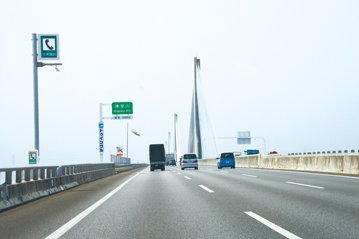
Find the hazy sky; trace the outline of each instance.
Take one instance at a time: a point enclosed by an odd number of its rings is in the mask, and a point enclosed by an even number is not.
[[[58,33],[60,37],[61,72],[56,72],[53,67],[39,68],[40,134],[41,165],[99,162],[98,140],[99,103],[109,103],[119,101],[132,101],[134,105],[134,119],[129,122],[130,129],[135,129],[140,133],[140,137],[130,134],[129,156],[136,162],[147,161],[148,143],[165,143],[169,131],[173,132],[173,114],[178,113],[181,152],[186,153],[193,82],[193,57],[201,58],[201,70],[202,91],[214,132],[216,137],[236,136],[238,130],[250,130],[253,136],[264,137],[267,143],[267,151],[275,150],[283,153],[324,150],[359,149],[359,114],[357,110],[359,99],[358,93],[359,87],[359,1],[353,0],[278,0],[274,1],[236,0],[204,1],[186,0],[79,1],[58,1],[0,0],[0,104],[1,109],[0,126],[0,167],[27,165],[27,152],[34,147],[32,48],[31,33]],[[109,162],[109,155],[115,152],[116,146],[126,146],[126,121],[106,120],[105,125],[105,160]],[[239,147],[234,140],[217,140],[218,151],[238,151],[247,148],[262,148],[262,142],[256,139],[253,145]]]

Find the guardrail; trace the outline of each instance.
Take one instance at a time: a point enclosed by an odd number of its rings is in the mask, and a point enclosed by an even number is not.
[[[0,211],[23,204],[30,201],[77,186],[82,184],[113,175],[117,173],[115,168],[119,167],[110,162],[106,164],[85,164],[73,165],[49,166],[14,168],[0,168]],[[128,167],[128,170],[146,166],[143,164],[136,164],[132,165],[121,165],[120,167]]]
[[[322,151],[305,152],[293,153],[288,153],[289,156],[300,155],[316,155],[333,154],[350,154],[359,153],[359,149],[356,153],[356,150],[352,149],[353,150],[342,150]]]
[[[2,184],[9,185],[15,183],[20,183],[26,181],[31,181],[41,179],[46,179],[54,177],[58,176],[57,175],[57,166],[53,166],[49,167],[43,166],[45,167],[37,167],[15,168],[0,168],[0,185]]]
[[[114,164],[80,164],[78,165],[74,165],[52,166],[26,167],[8,168],[0,168],[0,185],[4,184],[9,185],[16,183],[20,183],[34,181],[44,179],[49,179],[62,176],[71,175],[98,170],[114,168]]]

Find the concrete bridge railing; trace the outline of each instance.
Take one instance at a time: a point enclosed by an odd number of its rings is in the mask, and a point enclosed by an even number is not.
[[[115,164],[111,163],[105,164],[90,164],[70,165],[43,167],[8,168],[0,168],[0,211],[34,200],[38,198],[58,192],[92,181],[105,177],[113,175],[116,173]],[[142,167],[146,165],[133,165],[133,168]],[[124,167],[131,168],[131,165],[124,165]]]
[[[293,170],[304,171],[321,172],[341,174],[359,175],[359,154],[356,153],[352,154],[341,154],[329,155],[312,155],[290,156],[272,156],[258,155],[244,156],[236,157],[236,167],[252,168],[275,169]],[[215,159],[205,159],[203,160],[199,160],[199,164],[205,166],[216,166],[217,160]]]

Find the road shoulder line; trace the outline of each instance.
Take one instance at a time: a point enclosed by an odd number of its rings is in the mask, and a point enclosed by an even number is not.
[[[86,209],[69,221],[55,231],[45,238],[46,239],[57,239],[59,238],[67,232],[78,223],[92,212],[97,208],[104,203],[116,193],[122,189],[127,184],[144,171],[141,171],[128,179],[116,188],[96,202]]]

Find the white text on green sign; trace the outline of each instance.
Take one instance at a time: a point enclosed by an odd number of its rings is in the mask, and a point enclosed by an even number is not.
[[[112,105],[112,113],[113,115],[124,114],[133,114],[133,106],[132,102],[113,102]]]

